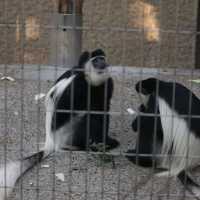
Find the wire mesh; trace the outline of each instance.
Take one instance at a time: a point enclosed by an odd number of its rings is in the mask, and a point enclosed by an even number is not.
[[[200,120],[200,116],[192,113],[193,92],[200,99],[199,84],[191,81],[199,78],[200,74],[199,70],[192,68],[185,69],[179,66],[179,51],[180,35],[188,35],[193,42],[191,49],[193,61],[196,54],[195,49],[195,39],[200,32],[189,28],[184,30],[179,27],[179,21],[181,10],[181,5],[188,1],[178,0],[174,1],[175,11],[175,29],[163,28],[161,23],[166,23],[161,14],[165,11],[164,0],[140,1],[144,3],[153,2],[159,11],[158,19],[161,25],[157,27],[152,26],[146,27],[144,20],[146,12],[143,5],[140,15],[142,23],[141,27],[129,27],[128,22],[128,8],[131,2],[136,2],[136,0],[120,0],[120,9],[124,11],[122,21],[126,23],[116,26],[111,26],[109,22],[105,22],[103,26],[94,23],[94,8],[98,6],[100,1],[90,1],[91,9],[85,8],[83,14],[88,11],[91,21],[80,26],[76,26],[76,4],[73,8],[72,19],[72,25],[54,24],[41,25],[42,29],[55,35],[51,47],[57,60],[53,66],[42,65],[43,56],[38,54],[41,63],[34,65],[25,64],[27,45],[26,30],[28,26],[25,22],[27,15],[26,4],[25,0],[20,0],[20,11],[22,24],[20,24],[21,35],[20,42],[20,60],[19,64],[10,65],[8,60],[1,65],[2,78],[10,76],[14,78],[14,81],[1,79],[2,99],[0,106],[1,118],[1,141],[0,155],[1,163],[6,170],[11,161],[21,160],[26,156],[38,152],[44,146],[45,136],[45,112],[54,112],[54,110],[45,110],[44,99],[35,99],[36,95],[47,94],[59,76],[67,70],[68,64],[63,67],[58,64],[59,41],[59,31],[65,29],[66,32],[75,31],[87,31],[92,33],[96,31],[103,35],[107,32],[115,37],[115,33],[122,33],[119,43],[122,50],[118,59],[118,66],[110,67],[110,74],[114,81],[114,92],[111,103],[111,108],[108,112],[106,108],[108,89],[108,81],[105,85],[104,98],[104,110],[91,110],[91,85],[88,84],[87,110],[74,109],[74,96],[75,84],[70,85],[70,110],[56,109],[55,113],[63,113],[70,114],[71,129],[74,129],[75,115],[87,116],[86,151],[64,150],[54,150],[53,154],[23,175],[13,187],[14,191],[8,199],[67,199],[71,200],[76,199],[104,199],[108,200],[115,199],[121,200],[138,199],[168,199],[172,200],[179,199],[195,199],[194,195],[186,190],[187,182],[185,175],[184,180],[185,186],[181,185],[179,180],[172,177],[169,170],[168,176],[164,177],[156,176],[156,164],[159,159],[169,159],[169,169],[173,166],[173,160],[182,158],[186,160],[184,169],[190,172],[190,168],[199,165],[191,166],[190,159],[199,160],[199,154],[190,155],[191,148],[199,148],[191,144],[193,134],[198,142],[199,138],[197,133],[191,133],[192,120]],[[181,113],[177,116],[182,120],[186,119],[188,127],[187,134],[186,155],[175,155],[171,153],[166,154],[158,153],[156,144],[158,128],[160,118],[170,118],[172,122],[170,138],[174,137],[174,125],[177,113],[161,115],[156,106],[153,113],[139,111],[138,107],[143,103],[135,90],[136,83],[149,77],[153,77],[172,82],[173,86],[172,97],[172,111],[176,103],[176,82],[181,83],[191,90],[188,103],[188,113]],[[103,115],[103,141],[104,145],[102,151],[94,151],[90,150],[91,120],[92,115]],[[140,133],[143,117],[154,118],[152,145],[152,153],[140,153],[138,145],[140,141]],[[174,60],[172,68],[162,68],[162,34],[174,34]],[[148,32],[160,34],[160,39],[156,42],[157,54],[155,68],[148,68],[145,55],[146,47],[145,34]],[[9,2],[5,0],[3,4],[4,20],[0,22],[0,29],[5,30],[5,45],[4,50],[9,58],[9,32],[18,26],[9,19]],[[127,32],[134,38],[134,34],[139,34],[139,62],[134,66],[126,66],[126,60],[129,53]],[[110,118],[109,134],[120,142],[120,146],[112,151],[106,151],[106,132],[109,114]],[[100,3],[104,7],[107,19],[113,14],[111,10],[116,2],[109,0]],[[131,125],[136,116],[130,115],[126,110],[131,107],[135,111],[138,118],[137,125],[139,129],[137,133],[133,131]],[[152,158],[152,167],[146,168],[139,166],[141,156]],[[109,48],[109,43],[98,41],[99,46],[109,50],[108,56],[118,50]],[[12,172],[7,169],[3,174],[5,183],[9,181],[8,177],[12,177]],[[159,100],[160,84],[158,80],[156,86],[155,98]],[[193,176],[198,181],[199,169],[193,169]],[[136,158],[135,164],[131,163],[125,156],[132,156]],[[194,1],[194,16],[197,17],[197,5],[198,1]],[[127,150],[135,148],[136,152],[131,155]],[[21,174],[25,165],[22,160],[20,164]],[[72,47],[76,45],[76,39],[72,38]],[[90,50],[94,48],[92,41],[88,46]],[[9,187],[2,187],[1,187],[6,194]],[[45,46],[41,39],[39,47]],[[54,16],[56,10],[48,12]],[[108,40],[111,36],[105,36],[103,40]],[[56,117],[52,123],[56,126]],[[64,40],[70,40],[65,35]],[[37,25],[30,25],[34,29]],[[142,92],[142,85],[140,85],[140,92]],[[58,137],[54,134],[54,140]],[[74,4],[79,2],[74,0]]]

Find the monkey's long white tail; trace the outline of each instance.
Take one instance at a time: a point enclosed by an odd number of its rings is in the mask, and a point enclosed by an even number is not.
[[[27,171],[39,162],[44,158],[44,151],[40,151],[40,152],[34,154],[21,160],[13,161],[6,163],[6,165],[2,166],[0,169],[0,200],[6,200],[9,196],[13,189],[17,180]]]
[[[159,109],[161,116],[161,120],[163,131],[163,143],[161,155],[165,155],[161,160],[161,167],[169,169],[169,171],[158,174],[160,176],[168,176],[168,174],[175,176],[179,174],[182,170],[190,168],[195,166],[199,163],[200,141],[196,138],[195,134],[188,126],[186,121],[175,111],[170,108],[168,104],[164,100],[160,98],[159,101]]]

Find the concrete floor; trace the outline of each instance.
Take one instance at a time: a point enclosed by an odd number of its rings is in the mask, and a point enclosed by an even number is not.
[[[22,200],[47,199],[64,200],[62,199],[79,200],[85,199],[90,200],[142,200],[163,200],[167,199],[176,200],[180,200],[184,199],[184,190],[179,181],[174,178],[158,178],[152,175],[152,170],[138,167],[129,162],[121,153],[134,145],[137,134],[132,131],[130,126],[133,118],[127,113],[126,109],[131,107],[136,109],[139,104],[139,100],[134,89],[135,83],[139,80],[147,77],[154,76],[167,80],[176,80],[189,87],[190,85],[189,79],[194,78],[200,78],[200,72],[196,70],[192,78],[189,70],[169,70],[145,69],[142,71],[137,68],[129,68],[113,67],[111,73],[114,79],[115,89],[112,101],[111,114],[110,135],[118,139],[121,144],[120,148],[111,151],[115,156],[116,167],[114,169],[111,162],[102,163],[97,155],[89,154],[82,152],[59,152],[54,156],[49,158],[27,173],[17,185],[10,199]],[[7,66],[7,75],[16,78],[14,82],[0,80],[0,110],[1,114],[0,121],[0,161],[3,165],[4,155],[9,160],[13,160],[20,158],[21,154],[25,156],[37,151],[44,141],[45,137],[45,126],[44,100],[36,102],[34,98],[37,93],[46,93],[53,83],[56,77],[60,75],[65,69],[61,68],[57,69],[57,76],[55,74],[55,68],[50,66],[24,66],[24,70],[22,74],[20,66],[12,66]],[[192,89],[200,98],[199,84],[192,84]],[[63,173],[66,179],[62,182],[55,177],[55,173]],[[200,170],[196,169],[192,174],[200,183]],[[196,199],[186,192],[185,200],[191,200]],[[0,66],[0,71],[2,77],[5,71],[4,66]],[[45,164],[50,166],[47,168],[41,167]],[[24,81],[21,78],[23,73]]]

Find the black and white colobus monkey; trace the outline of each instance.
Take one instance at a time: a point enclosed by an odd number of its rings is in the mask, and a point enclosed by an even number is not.
[[[138,132],[139,135],[137,144],[135,149],[127,151],[134,155],[127,156],[129,160],[142,166],[147,167],[155,166],[158,168],[163,168],[167,170],[156,175],[161,176],[169,175],[173,176],[177,176],[190,192],[198,196],[200,195],[200,187],[188,174],[188,170],[198,165],[200,158],[200,100],[188,89],[179,83],[167,82],[159,80],[155,78],[151,78],[140,81],[136,84],[136,90],[142,98],[144,103],[140,106],[140,110],[145,115],[137,116],[132,124],[133,130]],[[143,155],[134,156],[136,153],[144,155]],[[151,114],[157,114],[154,116]]]
[[[102,50],[98,49],[91,53],[85,52],[81,55],[78,67],[64,73],[57,81],[54,87],[48,92],[46,100],[47,113],[46,118],[46,135],[45,150],[52,151],[55,147],[55,150],[73,148],[80,150],[86,150],[87,146],[87,139],[89,139],[89,145],[97,144],[105,142],[107,149],[111,149],[116,147],[120,144],[116,140],[111,138],[108,136],[109,116],[108,112],[110,108],[110,103],[113,91],[113,81],[108,72],[108,65],[106,61],[105,53]],[[68,111],[68,113],[60,111],[58,110],[63,110]],[[69,110],[76,111],[72,114]],[[88,120],[89,122],[89,130],[88,127]],[[91,112],[89,115],[87,111]],[[88,132],[89,136],[86,136]],[[79,111],[84,111],[85,113]]]
[[[45,157],[54,151],[58,151],[60,149],[66,149],[85,150],[94,144],[101,144],[105,142],[105,146],[106,150],[115,148],[119,145],[118,141],[109,137],[108,133],[109,121],[109,115],[110,103],[113,91],[113,81],[108,72],[108,66],[105,54],[100,48],[91,53],[85,52],[81,54],[78,66],[66,72],[58,79],[53,87],[49,91],[46,96],[45,104],[46,106],[46,138],[45,145],[43,150],[33,155],[22,160],[23,170],[21,171],[20,161],[8,163],[6,169],[6,184],[5,181],[5,168],[0,169],[0,186],[8,186],[7,187],[7,194],[11,193],[12,188],[19,177],[25,172],[39,162]],[[5,191],[3,187],[0,187],[0,200],[5,199]]]

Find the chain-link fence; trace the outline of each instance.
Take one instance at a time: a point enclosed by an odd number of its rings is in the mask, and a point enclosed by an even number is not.
[[[157,0],[147,1],[143,0],[99,1],[69,1],[67,2],[83,5],[83,18],[77,22],[76,10],[77,6],[61,9],[59,2],[54,2],[56,9],[51,12],[53,23],[39,24],[27,15],[28,9],[25,1],[20,0],[20,16],[16,17],[16,23],[12,23],[12,19],[9,14],[10,9],[8,0],[4,0],[2,4],[3,17],[1,21],[0,28],[3,33],[0,40],[3,40],[1,47],[4,56],[0,66],[0,91],[1,101],[0,108],[1,112],[0,123],[0,159],[2,167],[0,173],[0,199],[4,200],[5,192],[9,193],[8,199],[88,199],[124,200],[141,199],[168,199],[172,200],[189,199],[196,199],[198,195],[198,187],[193,179],[198,182],[200,173],[198,169],[199,149],[200,138],[199,134],[200,94],[199,90],[200,74],[198,67],[198,1],[177,0],[173,1]],[[91,52],[101,47],[106,54],[106,60],[112,65],[107,68],[113,81],[113,95],[110,79],[106,79],[105,83],[94,85],[85,77],[86,63],[93,61],[98,55],[92,56]],[[73,63],[77,64],[81,46],[90,53],[81,68],[76,68],[66,76],[66,82],[61,80],[55,82]],[[52,137],[53,141],[61,140],[66,146],[58,147],[54,145],[50,155],[46,157],[41,153],[31,157],[27,157],[44,149],[46,138],[49,132],[54,133]],[[9,51],[13,39],[10,33],[14,30],[17,41],[13,42],[13,48],[18,58],[16,63],[10,64],[9,59],[13,51]],[[109,150],[109,138],[119,142],[119,146]],[[65,11],[71,10],[70,19],[66,24],[59,18],[67,19],[68,15]],[[69,145],[78,137],[82,138],[73,148]],[[18,179],[19,175],[34,164],[34,167]],[[46,36],[50,40],[36,40],[40,36]],[[139,81],[145,80],[151,77],[157,78],[149,80],[148,84]],[[169,22],[166,18],[170,12],[173,16]],[[31,21],[31,26],[27,25],[27,20]],[[68,135],[69,143],[63,135]],[[45,5],[38,0],[37,4]],[[63,15],[56,13],[58,9]],[[190,170],[193,178],[188,175]],[[48,51],[48,57],[43,53]],[[50,9],[47,5],[46,12]],[[43,62],[46,58],[49,62]],[[36,59],[39,64],[35,64]],[[12,183],[16,178],[16,183]],[[73,48],[72,52],[69,47]]]

